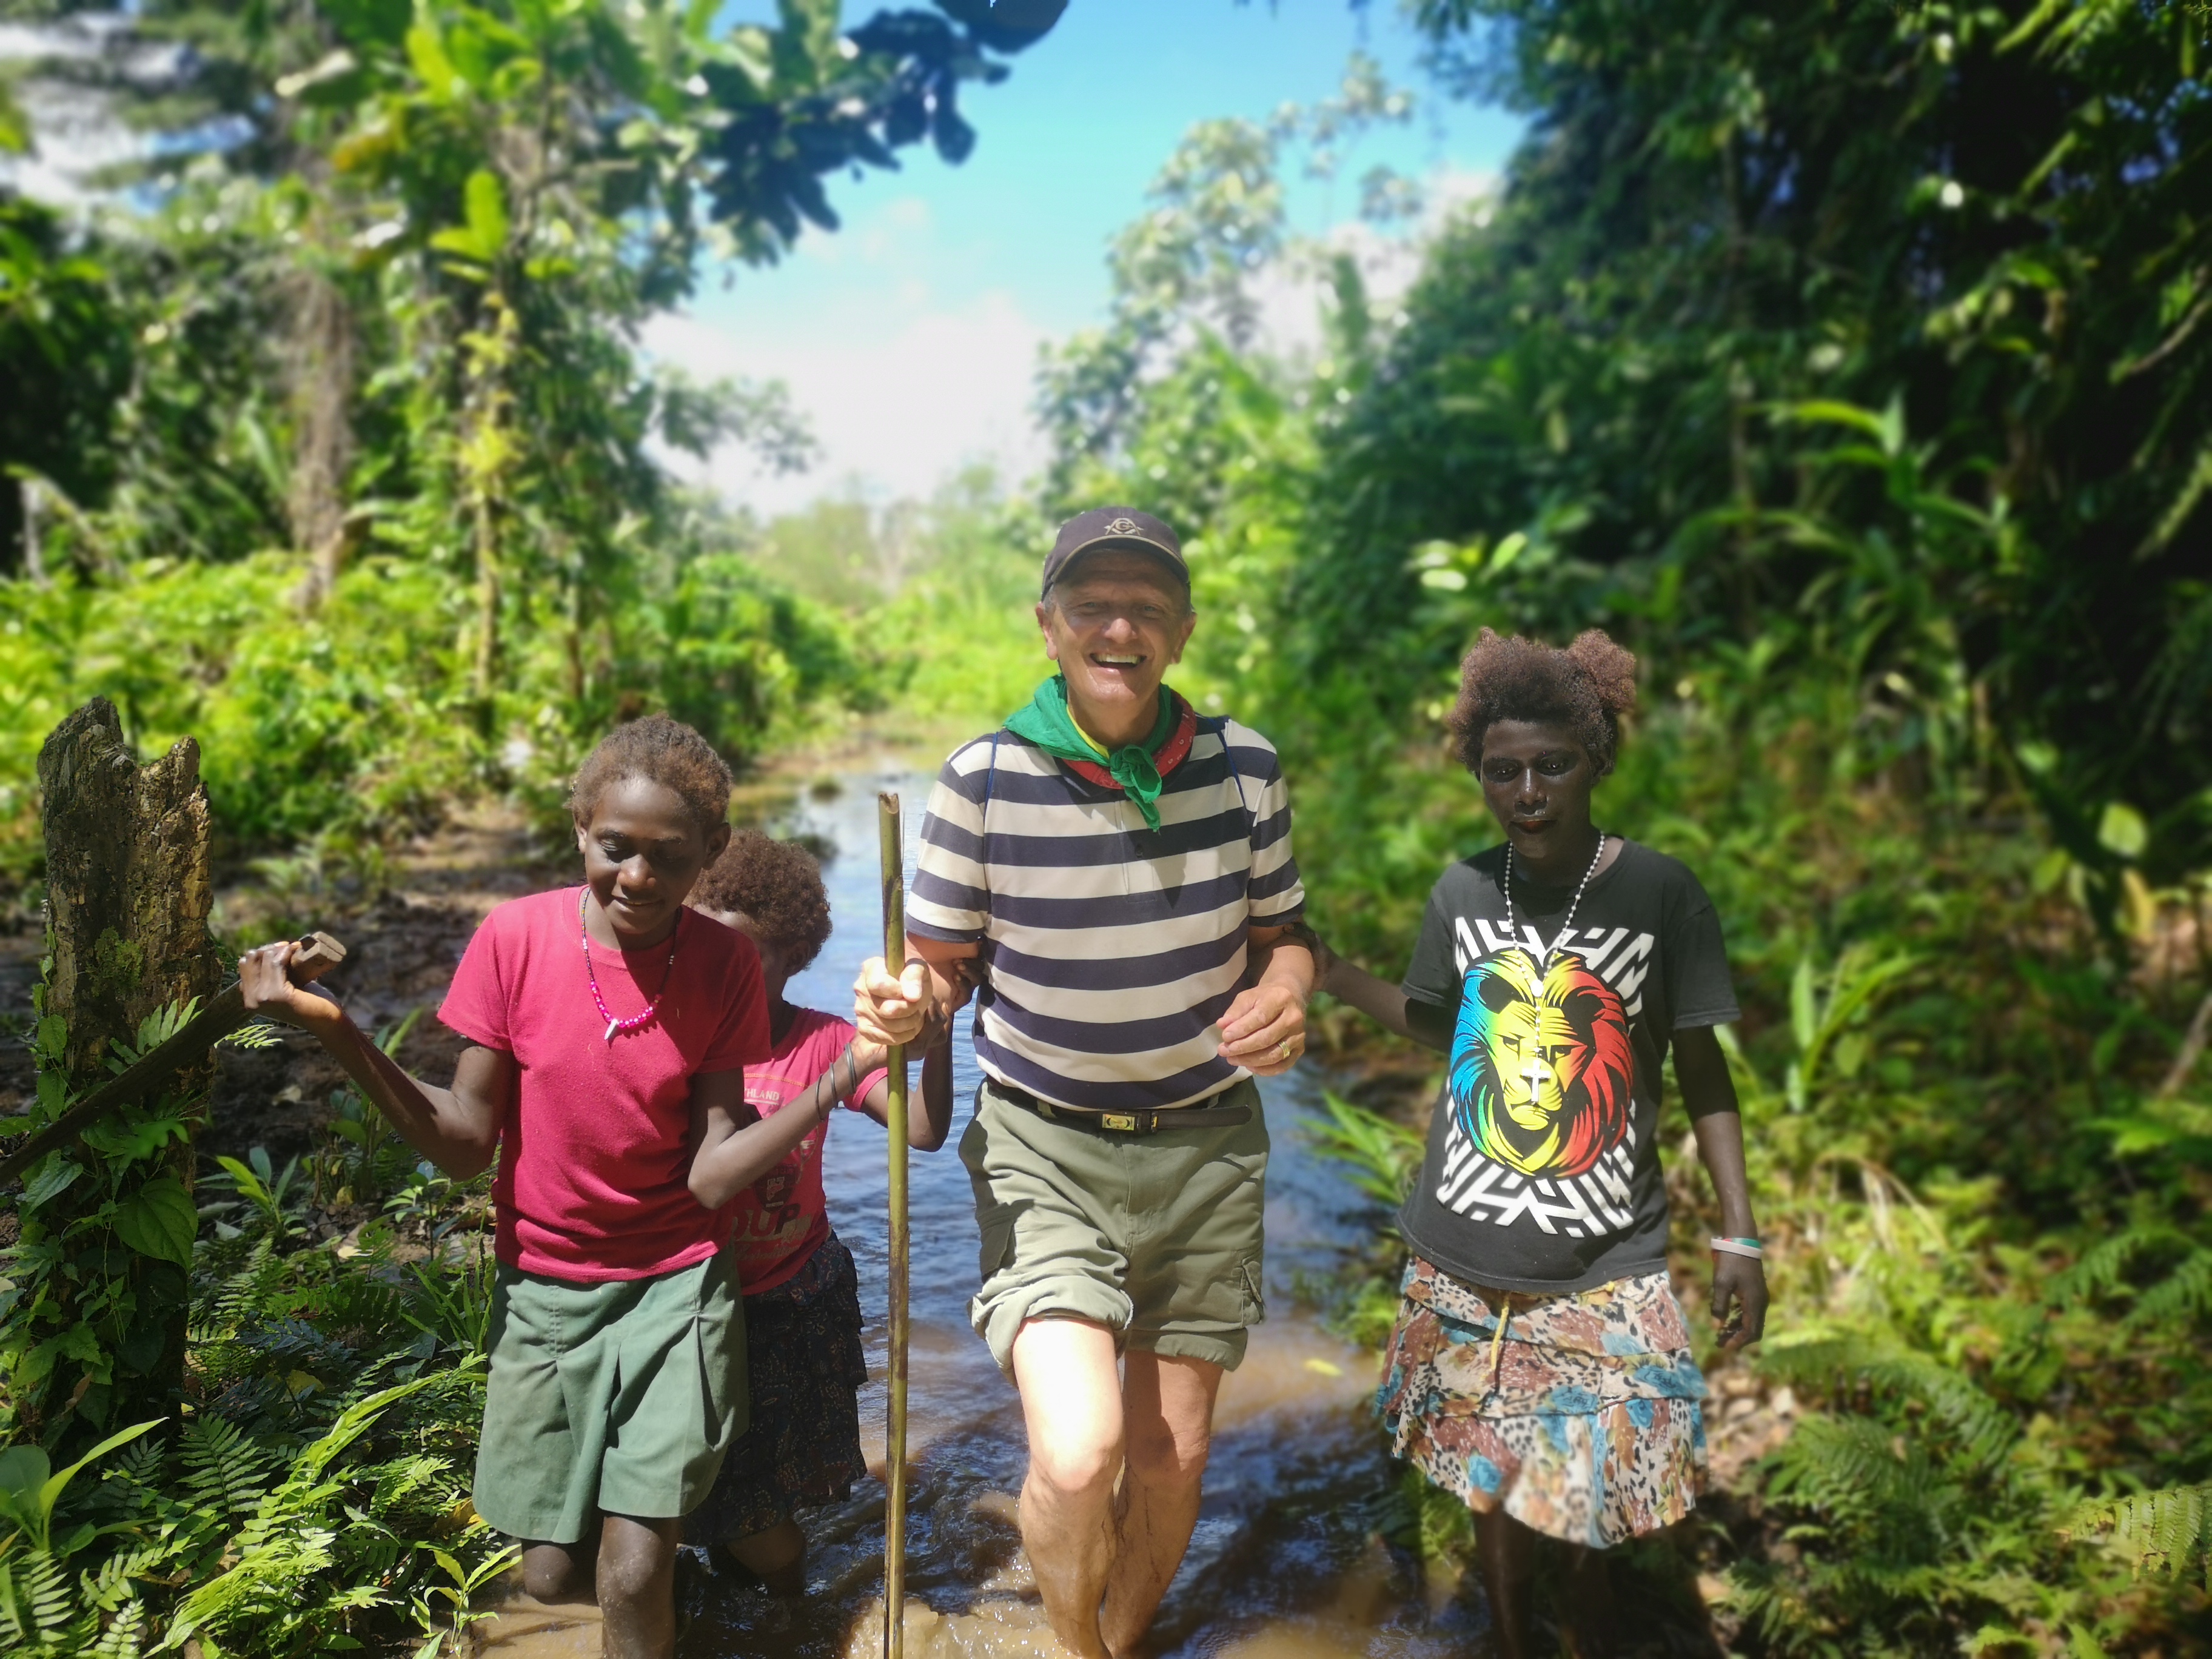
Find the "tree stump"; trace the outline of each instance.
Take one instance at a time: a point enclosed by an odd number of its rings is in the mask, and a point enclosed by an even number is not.
[[[85,1088],[106,1075],[109,1038],[132,1036],[143,1018],[184,998],[210,996],[221,983],[221,962],[210,947],[207,921],[212,907],[209,811],[194,739],[184,738],[160,760],[142,769],[124,740],[116,709],[97,697],[76,710],[49,735],[39,759],[46,853],[48,951],[44,1013],[60,1015],[70,1027],[64,1067],[72,1087]]]
[[[46,853],[47,964],[40,997],[41,1070],[59,1071],[73,1093],[85,1091],[108,1075],[112,1039],[132,1042],[147,1016],[190,998],[208,999],[222,983],[222,961],[211,946],[207,923],[212,902],[209,811],[194,740],[182,739],[162,758],[142,769],[124,739],[116,709],[98,697],[74,712],[48,736],[39,759]],[[182,1376],[186,1298],[184,1267],[137,1251],[128,1257],[129,1310],[118,1302],[100,1330],[111,1376],[104,1382],[88,1368],[67,1401],[94,1423],[129,1422],[176,1412]],[[108,1178],[78,1179],[40,1214],[46,1232],[99,1211],[118,1178],[134,1192],[171,1175],[191,1194],[196,1136],[213,1071],[209,1060],[185,1070],[164,1094],[186,1126],[182,1138]]]

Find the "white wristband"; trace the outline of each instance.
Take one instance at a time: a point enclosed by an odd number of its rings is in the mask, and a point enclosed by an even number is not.
[[[1734,1239],[1716,1237],[1709,1239],[1709,1246],[1714,1252],[1733,1255],[1754,1260],[1762,1259],[1763,1252],[1760,1245],[1743,1243]]]

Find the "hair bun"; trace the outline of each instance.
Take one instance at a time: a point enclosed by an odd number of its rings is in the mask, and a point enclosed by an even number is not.
[[[1565,653],[1578,670],[1589,678],[1595,687],[1601,707],[1608,713],[1617,714],[1632,710],[1637,705],[1636,657],[1601,629],[1589,629],[1578,635]]]

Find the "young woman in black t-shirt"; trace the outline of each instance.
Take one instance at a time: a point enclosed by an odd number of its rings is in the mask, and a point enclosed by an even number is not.
[[[1400,1453],[1474,1510],[1482,1568],[1505,1659],[1518,1659],[1528,1644],[1528,1589],[1539,1533],[1571,1546],[1569,1601],[1584,1652],[1613,1644],[1601,1549],[1686,1516],[1705,1478],[1704,1386],[1666,1271],[1667,1199],[1656,1152],[1662,1068],[1668,1048],[1722,1212],[1711,1304],[1726,1348],[1759,1340],[1767,1300],[1747,1185],[1738,1102],[1714,1028],[1738,1018],[1717,923],[1702,886],[1683,865],[1591,823],[1592,787],[1613,769],[1620,714],[1634,705],[1633,658],[1599,631],[1586,632],[1565,651],[1485,630],[1463,663],[1454,752],[1478,779],[1505,843],[1454,865],[1437,880],[1406,981],[1395,988],[1322,949],[1321,988],[1451,1059],[1421,1171],[1400,1218],[1412,1253],[1379,1401]]]

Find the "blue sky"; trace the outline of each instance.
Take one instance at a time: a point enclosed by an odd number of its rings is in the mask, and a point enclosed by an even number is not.
[[[773,512],[828,491],[859,488],[877,499],[924,493],[966,459],[990,459],[1018,475],[1039,458],[1026,407],[1037,346],[1103,317],[1106,298],[1104,254],[1113,233],[1142,210],[1144,189],[1191,125],[1215,116],[1264,117],[1287,101],[1314,102],[1334,93],[1351,51],[1364,46],[1419,99],[1412,124],[1364,137],[1334,185],[1296,180],[1291,199],[1297,228],[1317,234],[1354,216],[1358,173],[1380,161],[1412,175],[1466,178],[1497,173],[1520,131],[1514,117],[1433,96],[1419,76],[1416,40],[1390,0],[1357,12],[1343,0],[1074,0],[1054,33],[1018,58],[1005,84],[968,89],[962,107],[981,134],[975,153],[958,168],[910,149],[901,171],[830,181],[844,228],[833,234],[811,232],[781,266],[710,273],[689,314],[655,326],[648,347],[696,373],[784,379],[823,441],[823,464],[800,479],[762,480],[738,454],[719,459],[711,477],[732,497]],[[725,13],[732,21],[773,15],[773,0],[739,0]],[[866,1],[846,7],[848,25],[864,21],[876,8]]]

